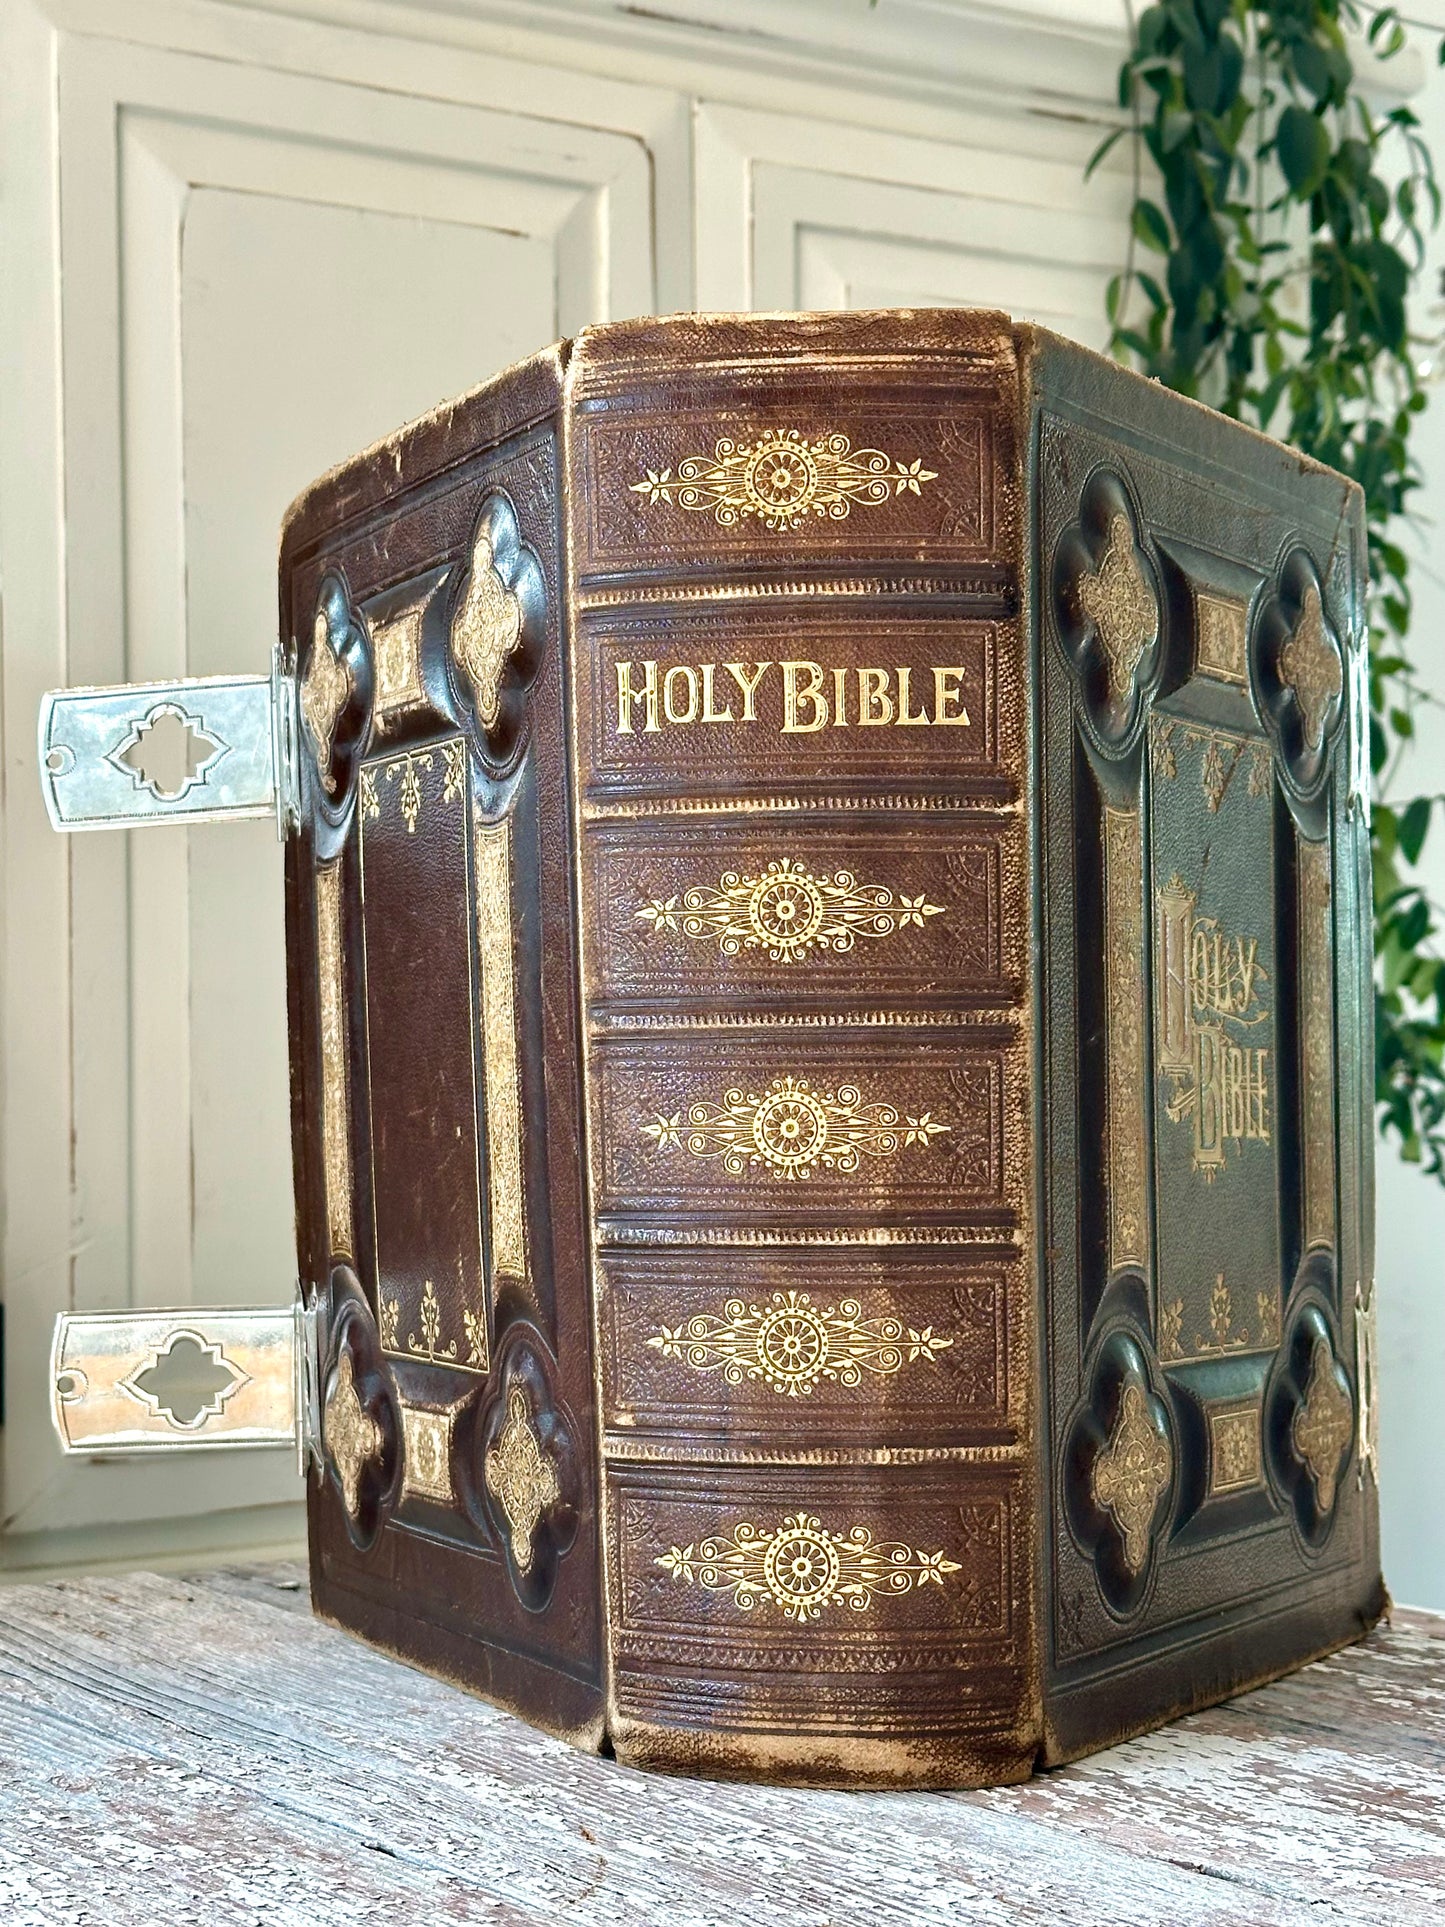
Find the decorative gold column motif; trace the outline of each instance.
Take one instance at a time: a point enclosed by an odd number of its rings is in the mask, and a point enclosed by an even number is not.
[[[341,934],[341,877],[339,860],[317,866],[315,884],[322,1079],[322,1145],[329,1242],[332,1256],[354,1254],[351,1155],[349,1136],[349,1093]]]
[[[516,1029],[511,886],[511,831],[509,818],[488,824],[474,816],[476,922],[482,1004],[481,1018],[493,1286],[500,1275],[525,1282],[527,1276],[524,1188],[522,1162],[522,1112]]]
[[[1107,1059],[1107,1140],[1109,1260],[1111,1271],[1127,1264],[1147,1267],[1149,1255],[1147,1200],[1145,1096],[1147,1073],[1145,1057],[1143,960],[1142,843],[1139,812],[1104,808],[1105,960]]]
[[[1300,838],[1298,880],[1301,1058],[1301,1124],[1304,1203],[1304,1240],[1306,1247],[1335,1245],[1335,1173],[1333,959],[1329,841],[1314,843]]]

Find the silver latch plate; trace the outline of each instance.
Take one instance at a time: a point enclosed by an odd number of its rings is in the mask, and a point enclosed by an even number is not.
[[[278,815],[278,746],[275,738],[285,736],[285,719],[278,705],[278,677],[194,678],[179,682],[56,690],[42,698],[39,722],[39,753],[43,792],[52,825],[61,830],[116,828],[160,821],[179,823]],[[161,725],[189,732],[185,772],[166,784],[145,772],[147,737]]]
[[[315,1313],[299,1304],[291,1308],[206,1309],[68,1314],[57,1319],[51,1359],[52,1410],[56,1430],[66,1453],[136,1454],[187,1448],[291,1446],[304,1453],[314,1434],[314,1365],[304,1354],[316,1338]]]

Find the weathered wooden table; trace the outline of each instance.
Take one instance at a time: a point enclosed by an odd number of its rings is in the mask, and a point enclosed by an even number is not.
[[[442,1923],[744,1923],[746,1927],[840,1927],[845,1923],[1067,1923],[1067,1927],[1445,1922],[1445,1617],[1401,1612],[1366,1643],[1274,1686],[1026,1786],[982,1795],[814,1793],[659,1779],[578,1754],[508,1716],[384,1658],[309,1618],[301,1569],[273,1566],[192,1576],[96,1578],[0,1591],[0,1921],[7,1927],[360,1927],[442,1927]]]

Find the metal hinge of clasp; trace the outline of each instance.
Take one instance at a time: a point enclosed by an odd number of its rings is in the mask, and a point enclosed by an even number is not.
[[[39,720],[39,756],[43,793],[52,825],[62,831],[133,827],[154,822],[195,823],[216,819],[274,818],[281,840],[300,826],[296,684],[278,645],[269,677],[237,676],[50,691],[42,698]],[[168,719],[188,732],[184,773],[163,782],[146,770],[145,746],[150,733]]]

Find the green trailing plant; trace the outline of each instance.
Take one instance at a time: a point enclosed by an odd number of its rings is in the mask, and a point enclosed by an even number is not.
[[[1134,191],[1127,261],[1106,292],[1113,351],[1166,384],[1260,427],[1357,480],[1366,494],[1371,582],[1370,755],[1376,793],[1373,828],[1376,977],[1376,1092],[1381,1124],[1405,1155],[1445,1182],[1445,965],[1439,946],[1442,920],[1417,867],[1441,794],[1397,798],[1394,788],[1421,704],[1430,701],[1406,652],[1412,607],[1409,562],[1398,535],[1422,479],[1409,440],[1427,400],[1407,307],[1442,205],[1429,150],[1407,105],[1372,110],[1361,70],[1402,50],[1406,32],[1394,10],[1364,12],[1350,0],[1160,0],[1138,16],[1118,81],[1126,121],[1095,152],[1090,172],[1120,137],[1133,141]]]

